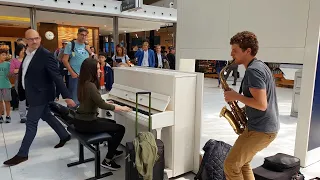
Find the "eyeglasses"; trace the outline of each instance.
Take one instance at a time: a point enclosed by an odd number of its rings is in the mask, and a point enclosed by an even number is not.
[[[31,42],[40,40],[40,37],[37,37],[33,38],[26,38],[28,42],[29,40]]]
[[[87,35],[88,34],[84,34],[80,33],[79,35],[83,37],[86,37]]]

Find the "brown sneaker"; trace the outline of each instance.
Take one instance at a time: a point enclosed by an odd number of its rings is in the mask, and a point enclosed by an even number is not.
[[[19,164],[23,162],[28,160],[28,157],[22,157],[17,155],[12,158],[4,162],[3,164],[9,166],[14,166]]]

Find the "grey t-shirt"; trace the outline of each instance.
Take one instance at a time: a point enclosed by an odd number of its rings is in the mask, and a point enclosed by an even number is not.
[[[269,68],[266,64],[259,60],[255,59],[249,66],[246,71],[244,76],[243,83],[242,87],[243,95],[247,97],[253,97],[250,92],[248,88],[266,89],[267,97],[267,103],[268,103],[266,111],[262,111],[248,106],[246,106],[246,112],[248,119],[248,130],[259,131],[257,132],[273,133],[278,132],[280,127],[279,118],[279,113],[278,108],[276,91],[274,78],[272,73]]]

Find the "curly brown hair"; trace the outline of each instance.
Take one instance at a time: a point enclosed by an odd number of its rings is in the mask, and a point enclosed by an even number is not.
[[[230,40],[230,45],[234,45],[235,44],[239,45],[240,48],[244,51],[248,49],[249,47],[251,50],[251,55],[255,57],[259,49],[259,44],[256,36],[254,33],[247,31],[242,31],[244,32],[240,32],[233,36]]]

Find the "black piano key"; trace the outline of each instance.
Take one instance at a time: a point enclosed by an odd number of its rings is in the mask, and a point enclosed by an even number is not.
[[[136,111],[136,108],[134,107],[132,107],[128,105],[118,101],[110,99],[106,100],[108,101],[112,101],[116,104],[122,106],[126,106],[130,108],[134,111]],[[143,111],[145,110],[138,109],[138,112],[145,115],[149,116],[149,112]],[[152,116],[152,113],[151,114]]]

